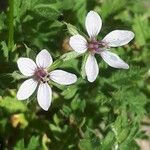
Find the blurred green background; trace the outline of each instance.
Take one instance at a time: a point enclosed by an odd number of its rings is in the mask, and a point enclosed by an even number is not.
[[[150,0],[8,0],[0,0],[0,94],[0,150],[87,150],[109,150],[113,149],[126,150],[138,150],[144,148],[140,142],[144,141],[149,142],[150,118],[150,25]],[[96,57],[99,63],[100,71],[98,78],[94,83],[88,83],[87,80],[81,78],[82,57],[70,60],[63,64],[59,67],[74,73],[79,77],[78,83],[67,87],[57,87],[53,86],[53,99],[52,104],[48,112],[43,111],[37,104],[36,95],[34,95],[29,100],[21,102],[16,99],[16,93],[18,88],[23,80],[22,76],[19,74],[16,62],[18,58],[23,56],[35,59],[35,55],[42,49],[46,48],[52,55],[55,60],[65,53],[71,50],[68,44],[68,40],[70,35],[64,22],[70,23],[86,33],[84,24],[86,15],[91,10],[95,10],[102,17],[103,25],[100,33],[98,37],[100,39],[112,30],[119,29],[130,30],[135,33],[135,38],[130,44],[123,47],[111,49],[130,65],[130,70],[125,70],[113,69],[105,64],[100,57]],[[150,149],[150,145],[145,147]]]

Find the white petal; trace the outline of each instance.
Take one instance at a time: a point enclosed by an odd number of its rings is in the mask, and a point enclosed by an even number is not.
[[[52,91],[50,87],[47,83],[40,83],[38,90],[37,97],[38,102],[41,108],[45,110],[46,112],[49,108],[51,103],[52,97]]]
[[[27,80],[23,82],[19,89],[17,93],[17,99],[20,100],[24,100],[28,98],[32,95],[36,88],[38,83],[34,80],[32,79],[27,79]]]
[[[130,31],[124,30],[115,30],[111,32],[104,37],[103,41],[109,44],[107,45],[111,47],[116,47],[124,45],[129,43],[134,37],[134,33]]]
[[[52,58],[49,52],[45,49],[44,48],[41,52],[40,51],[36,57],[36,62],[38,66],[38,67],[45,68],[49,67],[53,62]]]
[[[101,56],[107,64],[111,66],[112,67],[116,68],[129,69],[129,65],[122,60],[119,56],[107,50],[106,50],[102,52],[101,51]]]
[[[64,85],[69,85],[75,83],[77,80],[77,76],[71,73],[65,72],[67,71],[59,70],[55,70],[51,72],[50,73],[50,79],[59,84]]]
[[[100,30],[102,26],[102,20],[98,14],[99,13],[93,12],[95,11],[91,11],[87,14],[85,23],[86,29],[87,31],[89,36],[91,37],[89,38],[93,38],[97,36],[100,31]]]
[[[32,76],[33,75],[35,70],[37,67],[33,60],[32,60],[28,58],[20,58],[17,60],[17,64],[20,71],[23,75],[28,76]]]
[[[72,48],[77,52],[80,53],[84,53],[87,49],[87,41],[86,40],[83,36],[79,35],[75,35],[71,37],[69,43]]]
[[[97,77],[97,76],[99,72],[99,68],[97,62],[95,58],[95,56],[94,56],[91,54],[90,54],[87,59],[85,66],[85,70],[87,77],[88,81],[90,82],[94,82]]]

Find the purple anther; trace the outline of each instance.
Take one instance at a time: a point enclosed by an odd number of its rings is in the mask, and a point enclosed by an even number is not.
[[[34,75],[35,79],[39,81],[42,81],[42,83],[47,76],[47,72],[42,68],[38,68],[35,72]]]

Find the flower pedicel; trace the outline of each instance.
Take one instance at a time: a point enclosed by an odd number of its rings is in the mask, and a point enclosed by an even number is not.
[[[52,80],[57,83],[63,85],[69,85],[74,83],[78,80],[77,79],[76,75],[67,72],[62,70],[54,70],[49,73],[47,70],[47,69],[53,62],[52,58],[50,54],[47,50],[43,49],[36,57],[36,63],[32,60],[28,58],[19,58],[17,62],[20,72],[25,76],[30,78],[23,82],[19,89],[17,93],[17,96],[18,100],[24,100],[30,97],[36,89],[38,86],[37,94],[37,98],[38,102],[41,107],[42,108],[47,111],[49,108],[51,103],[52,97],[52,92],[51,88],[47,82],[50,80]]]
[[[96,12],[92,11],[91,11],[87,14],[85,24],[87,32],[89,36],[89,39],[85,39],[84,37],[78,34],[71,37],[69,42],[71,47],[77,52],[80,53],[84,53],[88,50],[89,51],[89,55],[86,61],[85,67],[85,71],[87,76],[88,81],[91,82],[95,81],[96,78],[99,72],[99,70],[97,62],[94,55],[97,54],[101,56],[106,63],[112,67],[117,68],[127,69],[129,68],[128,64],[123,61],[119,56],[109,51],[110,47],[116,47],[124,45],[129,43],[134,37],[134,33],[130,31],[124,30],[115,30],[106,35],[102,40],[97,40],[96,37],[99,33],[101,29],[102,25],[102,21],[100,17]]]

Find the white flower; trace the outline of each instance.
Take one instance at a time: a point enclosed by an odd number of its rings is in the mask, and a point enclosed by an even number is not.
[[[51,88],[48,84],[47,82],[48,80],[52,80],[62,85],[67,85],[75,83],[77,80],[77,79],[76,75],[72,74],[62,70],[55,70],[48,73],[46,69],[53,63],[52,57],[48,51],[44,49],[36,56],[36,63],[32,60],[28,58],[19,58],[17,62],[18,66],[19,69],[22,74],[27,77],[31,77],[25,81],[23,83],[20,87],[17,93],[17,96],[18,100],[24,100],[28,98],[33,94],[37,87],[38,85],[37,94],[37,99],[39,104],[43,109],[47,111],[50,106],[52,98],[52,92]]]
[[[99,72],[99,70],[97,62],[94,55],[97,54],[99,54],[107,64],[111,66],[111,67],[118,68],[128,69],[129,68],[128,64],[123,61],[120,57],[113,53],[109,51],[109,48],[112,47],[116,47],[124,45],[130,42],[134,37],[134,33],[130,31],[124,30],[115,30],[106,35],[102,40],[97,40],[96,37],[99,33],[101,29],[102,25],[102,21],[100,17],[96,12],[92,11],[91,11],[87,14],[85,24],[87,32],[89,36],[89,39],[86,39],[82,36],[78,34],[71,37],[69,42],[71,47],[77,52],[79,53],[83,53],[87,51],[89,51],[89,55],[86,62],[85,66],[85,70],[87,77],[88,81],[91,82],[95,81],[96,78]]]

